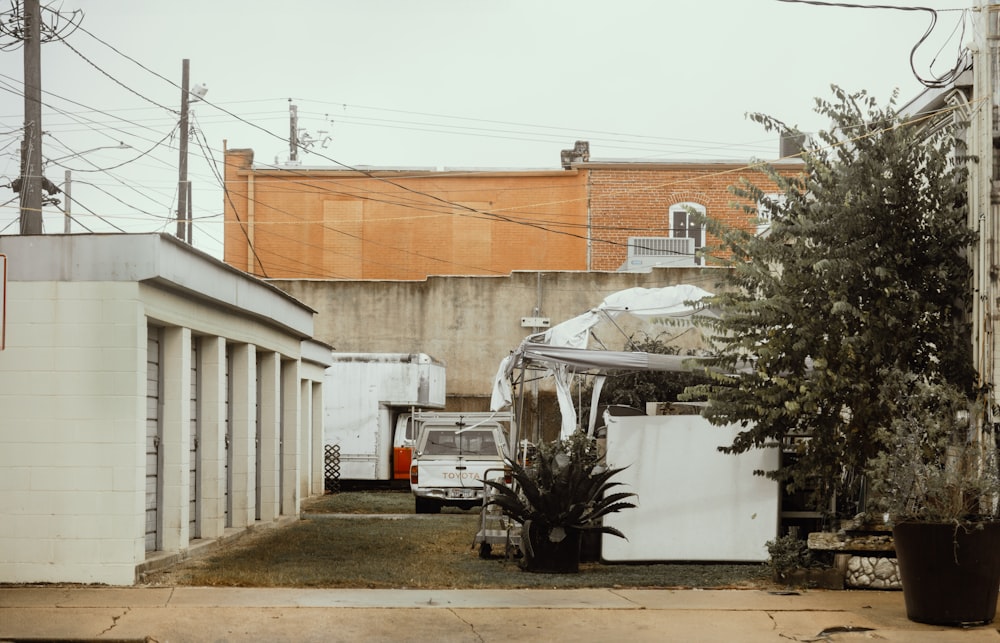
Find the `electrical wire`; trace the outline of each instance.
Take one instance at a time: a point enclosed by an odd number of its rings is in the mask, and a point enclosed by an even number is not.
[[[143,130],[148,130],[160,136],[159,131],[131,120],[117,117],[107,111],[94,108],[47,90],[43,90],[43,94],[65,101],[72,104],[103,115],[117,122],[123,122]],[[0,74],[0,80],[7,80],[8,84],[0,83],[0,90],[23,97],[23,84],[20,80],[5,74]],[[73,118],[73,116],[48,102],[42,101],[43,106],[68,117]],[[101,133],[103,129],[110,129],[105,127],[99,128],[95,126],[94,131]],[[116,140],[104,131],[105,136],[111,140]],[[119,134],[124,131],[115,129]],[[15,86],[20,85],[20,89]]]
[[[670,182],[643,186],[643,189],[653,189],[674,186],[679,183],[695,180],[701,180],[708,176],[718,176],[738,171],[755,170],[755,163],[727,170]],[[937,118],[956,108],[947,107],[917,119],[912,119],[903,124],[898,125],[895,127],[911,126],[932,118]],[[864,137],[874,136],[885,131],[884,127],[874,129],[867,129],[863,134],[853,137],[841,144],[846,144]],[[591,242],[606,243],[623,246],[629,244],[590,236]],[[614,229],[625,232],[631,228],[618,226],[608,226],[608,229]],[[713,257],[710,253],[704,256]]]
[[[55,161],[50,162],[75,172],[85,173],[106,172],[117,169],[130,164],[150,154],[168,140],[172,138],[177,131],[177,126],[175,128],[154,144],[152,147],[135,157],[108,167],[96,167],[89,169],[82,169],[70,167]],[[66,144],[59,141],[66,149],[71,149]],[[53,139],[57,140],[53,135],[49,134]]]
[[[518,225],[524,225],[551,232],[567,234],[583,239],[587,239],[594,240],[588,235],[581,235],[559,231],[554,231],[546,227],[546,225],[528,220],[518,220],[512,217],[508,216],[497,215],[495,212],[485,211],[470,207],[465,204],[459,203],[434,195],[407,187],[383,177],[376,177],[369,170],[360,169],[338,161],[322,154],[318,154],[323,158],[334,163],[339,166],[365,175],[372,179],[382,181],[394,186],[398,189],[406,191],[417,196],[429,199],[450,209],[450,210],[457,209],[461,212],[451,212],[460,216],[477,215],[477,218],[482,217],[490,218]],[[283,141],[284,143],[284,138],[241,117],[219,106],[205,101],[211,106],[244,123],[262,131]],[[84,30],[88,34],[140,66],[169,82],[176,87],[176,83],[157,74],[128,56],[126,56],[89,32]],[[822,3],[806,2],[812,4],[828,4]],[[615,245],[626,245],[617,242]],[[159,107],[164,107],[153,102]],[[780,0],[783,1],[793,1],[791,0]],[[876,8],[874,7],[864,7],[867,8]],[[215,173],[218,175],[217,168]],[[805,2],[808,0],[800,0]]]
[[[932,33],[936,25],[939,11],[930,7],[916,6],[870,5],[840,2],[827,2],[819,0],[777,0],[775,1],[793,4],[802,4],[825,7],[859,9],[892,10],[914,12],[926,12],[930,14],[930,23],[927,29],[911,50],[909,60],[911,71],[916,79],[924,86],[930,88],[939,88],[946,87],[958,77],[963,70],[964,62],[960,54],[956,63],[947,73],[930,79],[923,78],[917,70],[915,62],[916,52]],[[964,32],[964,17],[963,19],[963,34]]]
[[[543,227],[538,224],[524,220],[519,221],[513,218],[501,215],[491,212],[485,212],[460,203],[447,200],[437,196],[411,189],[396,182],[388,180],[383,177],[376,177],[370,172],[349,166],[334,159],[321,155],[328,160],[346,168],[361,172],[372,178],[388,182],[398,188],[442,203],[452,209],[465,210],[459,214],[473,213],[479,215],[487,217],[493,217],[513,223],[535,227]],[[271,135],[277,137],[275,134],[227,110],[223,109],[216,105],[212,105],[230,116],[246,124],[250,125]],[[118,50],[86,30],[84,31],[113,50],[139,65],[148,71],[153,72],[133,59],[123,54]],[[94,63],[74,49],[76,53],[93,66],[106,75],[111,76]],[[554,231],[558,233],[567,234],[581,238],[587,238],[583,235],[577,235],[563,231]],[[120,84],[138,95],[143,96],[115,79]],[[157,74],[156,75],[176,86],[176,84]],[[164,107],[153,101],[149,101],[160,107]]]
[[[161,104],[139,92],[116,78],[111,74],[95,63],[70,44],[67,40],[60,38],[60,42],[68,48],[80,58],[110,80],[139,98],[171,113],[179,115],[179,111]]]
[[[480,210],[461,203],[450,201],[433,194],[419,191],[387,178],[376,175],[370,171],[350,165],[328,156],[316,153],[317,155],[343,168],[359,172],[373,179],[384,182],[401,190],[421,196],[459,210],[459,214],[471,213],[519,224],[534,227],[539,227],[529,222],[515,220],[493,213]],[[265,128],[221,107],[205,99],[201,99],[208,105],[236,119],[241,122],[284,142],[284,138]],[[557,232],[585,239],[589,237],[568,232]],[[85,32],[104,44],[109,45],[89,32]],[[113,50],[122,55],[118,50],[112,47]],[[172,81],[168,81],[173,85],[177,86]]]

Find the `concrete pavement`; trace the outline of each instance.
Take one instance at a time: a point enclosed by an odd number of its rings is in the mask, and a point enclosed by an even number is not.
[[[787,596],[758,590],[555,589],[508,590],[424,590],[290,589],[163,587],[0,586],[0,641],[40,640],[135,641],[412,641],[628,641],[741,642],[799,641],[1000,642],[997,625],[965,629],[923,625],[907,621],[901,592],[809,590]]]

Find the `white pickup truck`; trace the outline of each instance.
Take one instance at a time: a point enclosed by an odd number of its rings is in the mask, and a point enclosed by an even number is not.
[[[455,506],[468,509],[482,504],[484,491],[483,478],[499,479],[507,475],[505,466],[509,451],[509,433],[512,416],[511,412],[426,412],[416,411],[412,417],[418,431],[410,468],[410,486],[415,498],[415,513],[439,513],[443,506]]]

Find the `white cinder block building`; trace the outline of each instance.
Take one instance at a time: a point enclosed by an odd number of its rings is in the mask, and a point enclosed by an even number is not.
[[[129,585],[150,564],[184,555],[192,546],[299,513],[300,499],[322,491],[322,381],[331,357],[330,347],[312,340],[314,311],[281,291],[220,262],[167,235],[57,235],[0,237],[0,253],[6,257],[4,346],[0,353],[0,582],[72,582]]]

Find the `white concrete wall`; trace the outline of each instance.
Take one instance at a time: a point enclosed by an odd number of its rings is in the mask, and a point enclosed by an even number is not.
[[[240,530],[256,523],[256,494],[262,499],[260,523],[296,513],[303,495],[322,492],[322,479],[310,474],[309,466],[322,452],[322,433],[314,428],[329,348],[303,338],[301,307],[271,287],[212,265],[234,293],[228,302],[178,287],[167,275],[133,282],[111,273],[106,281],[69,280],[78,266],[69,261],[101,252],[76,253],[64,247],[67,266],[53,281],[31,277],[47,268],[24,269],[50,241],[47,237],[0,239],[0,252],[14,252],[13,264],[21,268],[7,284],[6,350],[0,351],[0,582],[72,582],[126,585],[134,583],[138,567],[185,551],[194,543],[189,521],[192,497],[199,503],[201,539],[225,536],[225,433],[228,414],[234,426],[232,479],[233,527]],[[147,329],[161,333],[160,457],[159,551],[145,550]],[[262,356],[261,392],[263,481],[256,481],[257,356]],[[239,301],[265,302],[273,297],[280,318],[271,323],[264,316],[240,308]],[[191,425],[192,347],[198,345],[197,426]],[[199,436],[197,486],[191,488],[191,431]],[[226,347],[232,355],[232,398],[227,389]],[[209,262],[185,250],[173,258],[179,261]],[[151,248],[177,254],[176,242],[162,241]],[[117,247],[128,249],[131,239],[120,235]]]
[[[144,558],[143,523],[144,447],[146,322],[135,283],[13,282],[7,286],[7,348],[0,355],[0,582],[97,582],[132,584],[136,563]]]

